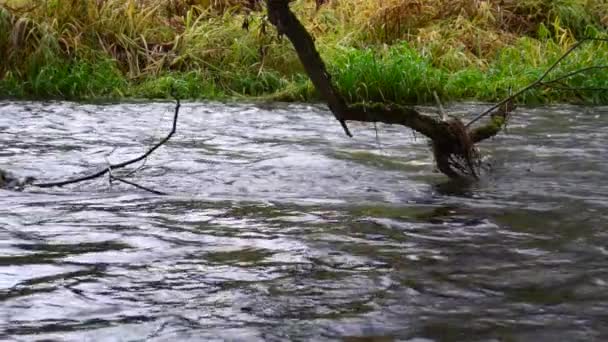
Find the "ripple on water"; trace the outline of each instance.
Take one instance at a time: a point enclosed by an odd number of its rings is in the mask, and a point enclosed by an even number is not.
[[[608,278],[605,223],[608,219],[608,109],[569,106],[518,109],[508,133],[482,146],[492,157],[494,171],[481,183],[465,186],[448,181],[434,172],[427,142],[398,127],[378,125],[378,136],[370,125],[352,124],[355,139],[346,138],[322,106],[273,104],[264,106],[188,103],[183,106],[177,135],[149,158],[132,180],[172,194],[161,198],[102,179],[62,189],[18,193],[0,190],[0,328],[9,339],[196,341],[227,338],[235,340],[366,340],[448,341],[465,340],[602,340],[608,333],[605,324]],[[58,102],[0,102],[0,168],[42,179],[58,179],[138,155],[169,130],[171,103],[135,103],[99,105]],[[456,105],[452,110],[472,114],[480,108],[474,105]]]

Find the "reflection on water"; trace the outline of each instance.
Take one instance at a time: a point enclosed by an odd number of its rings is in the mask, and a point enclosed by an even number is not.
[[[298,105],[255,106],[193,103],[184,105],[178,131],[170,143],[158,150],[131,180],[173,194],[163,198],[102,179],[64,189],[38,190],[22,193],[0,190],[0,335],[10,339],[201,341],[215,338],[237,340],[348,340],[485,341],[489,340],[572,341],[603,340],[608,334],[608,231],[608,108],[558,107],[519,110],[507,133],[484,145],[493,158],[493,173],[481,183],[465,185],[448,182],[434,171],[426,141],[399,126],[379,126],[379,140],[372,126],[352,124],[355,139],[344,138],[339,126],[322,107]],[[70,103],[0,102],[0,168],[50,181],[133,157],[169,131],[172,104],[83,105]],[[452,110],[473,113],[475,106],[459,106]]]

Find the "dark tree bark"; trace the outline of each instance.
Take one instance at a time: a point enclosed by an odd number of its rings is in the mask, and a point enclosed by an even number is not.
[[[458,118],[451,118],[444,120],[419,113],[416,109],[409,107],[393,104],[371,103],[348,104],[334,85],[324,63],[315,46],[313,38],[290,9],[288,0],[267,0],[268,18],[281,35],[285,35],[293,45],[300,60],[313,84],[321,96],[327,103],[334,116],[342,125],[347,135],[351,135],[346,125],[346,121],[379,122],[390,124],[399,124],[410,128],[431,139],[438,169],[451,178],[460,178],[464,176],[477,177],[477,172],[473,169],[475,153],[473,144],[496,135],[501,129],[507,115],[494,115],[490,123],[484,126],[469,130]],[[454,159],[460,159],[464,168],[454,165]]]
[[[293,45],[307,73],[313,84],[327,103],[330,109],[334,114],[337,120],[339,120],[347,135],[352,136],[349,131],[345,123],[344,115],[347,111],[347,106],[344,100],[332,84],[330,75],[327,71],[325,65],[316,48],[312,37],[289,8],[288,1],[272,0],[267,0],[269,20],[277,29],[280,34],[286,35]]]

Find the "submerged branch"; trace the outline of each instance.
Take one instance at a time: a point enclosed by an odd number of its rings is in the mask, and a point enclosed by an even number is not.
[[[137,188],[157,195],[167,195],[167,193],[162,192],[136,183],[116,176],[115,175],[111,175],[111,180],[115,180]]]
[[[135,158],[116,164],[112,164],[105,168],[91,174],[61,181],[51,182],[34,182],[30,185],[37,187],[43,188],[58,187],[90,180],[100,177],[113,170],[126,167],[145,159],[160,147],[166,143],[176,133],[179,111],[181,104],[179,98],[175,97],[176,103],[171,131],[164,138],[141,155]]]

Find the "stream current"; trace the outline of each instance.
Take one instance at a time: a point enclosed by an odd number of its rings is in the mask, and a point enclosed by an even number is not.
[[[596,341],[608,340],[608,107],[559,106],[517,109],[506,133],[480,145],[491,159],[492,171],[483,181],[470,185],[454,184],[435,171],[427,140],[403,127],[352,123],[353,139],[347,137],[325,107],[315,105],[184,103],[175,136],[127,179],[170,194],[161,197],[105,178],[57,189],[0,190],[0,340],[125,341],[191,341],[214,340],[251,341],[327,340],[370,341]],[[86,173],[141,154],[170,131],[173,103],[80,104],[67,102],[0,102],[0,168],[45,181]],[[480,105],[458,104],[448,109],[469,118],[482,109]]]

